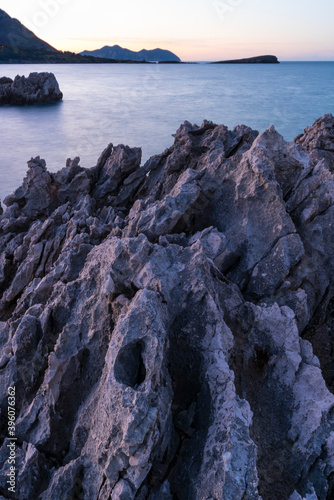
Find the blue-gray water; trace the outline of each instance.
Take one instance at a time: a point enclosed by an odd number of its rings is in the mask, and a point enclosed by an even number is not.
[[[26,161],[38,155],[46,159],[49,170],[55,171],[63,167],[67,157],[81,156],[81,166],[92,167],[105,146],[110,142],[143,147],[143,162],[154,154],[161,152],[173,143],[172,135],[184,120],[199,124],[206,119],[232,127],[242,122],[260,131],[273,124],[286,140],[291,140],[318,117],[329,112],[334,113],[334,63],[310,63],[282,63],[278,65],[210,65],[206,64],[170,65],[0,65],[0,76],[28,75],[31,71],[50,71],[55,73],[64,94],[64,100],[60,103],[18,107],[0,107],[0,135],[1,139],[0,158],[0,195],[1,199],[20,185],[27,169]]]

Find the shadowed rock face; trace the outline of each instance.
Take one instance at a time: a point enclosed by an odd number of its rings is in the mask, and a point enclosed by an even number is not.
[[[10,78],[4,77],[0,79],[0,105],[6,104],[19,105],[56,101],[60,100],[64,97],[61,92],[57,81],[53,73],[38,73],[30,73],[29,77],[21,76],[17,75],[13,82]]]
[[[260,134],[243,125],[232,130],[205,121],[201,127],[185,122],[175,134],[175,144],[140,167],[141,149],[109,145],[93,169],[80,168],[79,159],[68,160],[65,169],[49,174],[43,159],[32,159],[23,185],[3,201],[7,207],[0,218],[0,360],[2,416],[7,414],[7,386],[16,386],[16,494],[7,494],[8,440],[6,417],[1,419],[0,492],[5,498],[38,499],[235,500],[332,499],[334,494],[333,270],[334,162],[332,148],[334,117],[326,114],[293,143],[286,143],[273,127]]]

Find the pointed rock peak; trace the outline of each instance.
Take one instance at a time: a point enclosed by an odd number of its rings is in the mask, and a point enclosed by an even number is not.
[[[272,124],[268,127],[267,131],[271,133],[276,132],[275,126]]]
[[[11,18],[4,10],[0,9],[0,19],[11,19]]]
[[[276,129],[274,125],[270,125],[267,129],[258,135],[253,144],[252,149],[269,147],[275,150],[285,144],[285,141],[283,137]]]

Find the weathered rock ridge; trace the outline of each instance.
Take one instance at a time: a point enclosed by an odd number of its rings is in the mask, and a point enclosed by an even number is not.
[[[53,73],[46,73],[48,72],[36,73],[30,73],[29,77],[21,76],[17,75],[13,81],[12,79],[5,77],[0,78],[0,105],[6,104],[19,105],[39,103],[54,101],[58,101],[62,99],[63,95],[59,88],[58,83]]]
[[[243,125],[232,129],[205,121],[201,127],[185,122],[175,134],[175,145],[141,165],[141,149],[109,145],[93,169],[81,168],[77,157],[56,174],[48,172],[44,161],[38,157],[28,162],[29,169],[21,187],[3,201],[7,207],[0,218],[0,297],[1,455],[0,495],[6,499],[193,500],[328,500],[334,498],[334,377],[333,365],[334,177],[334,116],[325,114],[292,143],[286,143],[273,126],[261,134]],[[6,483],[8,468],[7,387],[16,386],[16,491],[10,494]]]

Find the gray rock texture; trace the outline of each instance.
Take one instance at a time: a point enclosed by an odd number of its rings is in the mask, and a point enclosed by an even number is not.
[[[334,117],[326,114],[294,142],[286,143],[273,126],[261,134],[243,125],[232,129],[205,121],[200,127],[186,122],[176,132],[174,145],[141,166],[141,149],[109,145],[92,169],[81,168],[79,157],[69,161],[58,173],[48,173],[44,160],[32,159],[22,186],[4,200],[5,209],[0,218],[0,363],[1,389],[0,494],[4,498],[52,500],[66,499],[109,500],[329,500],[334,498],[334,417],[333,322],[334,186],[332,149]],[[16,491],[9,493],[6,480],[9,471],[7,415],[9,385],[16,389]]]
[[[53,73],[36,73],[31,73],[28,77],[17,75],[13,81],[12,79],[5,77],[0,78],[0,105],[8,104],[17,105],[31,104],[54,101],[58,101],[62,99],[63,95],[59,88],[58,83]]]

